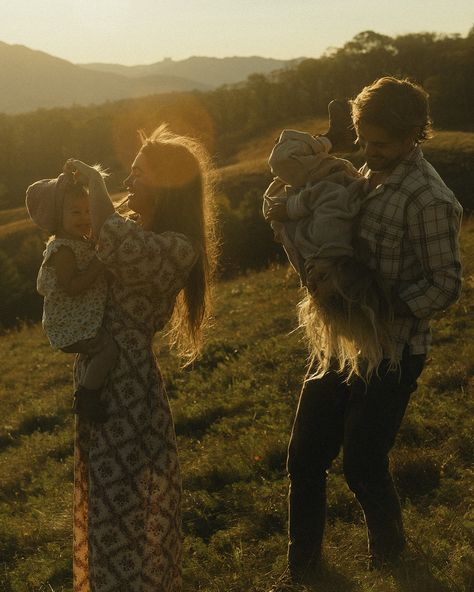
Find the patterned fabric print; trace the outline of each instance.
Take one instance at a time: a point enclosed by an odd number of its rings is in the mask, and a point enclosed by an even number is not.
[[[113,335],[119,348],[119,357],[102,394],[108,405],[109,419],[102,425],[77,424],[75,458],[74,539],[74,592],[181,592],[180,476],[173,422],[162,380],[152,350],[152,339],[155,332],[163,328],[171,315],[177,294],[183,287],[195,260],[195,254],[188,240],[182,235],[170,232],[159,234],[144,231],[137,223],[114,214],[105,222],[101,231],[98,255],[114,275],[109,291],[103,326]],[[83,370],[84,359],[79,358],[75,376]]]
[[[61,247],[67,247],[73,252],[79,271],[85,270],[95,256],[94,246],[91,242],[71,239],[61,239],[52,237],[47,244],[43,256],[43,260],[37,279],[37,290],[44,298],[44,303],[42,323],[45,332],[52,346],[56,348],[66,347],[80,341],[94,337],[102,323],[107,293],[107,283],[104,275],[100,275],[89,289],[76,296],[70,296],[59,288],[54,267],[47,265],[49,258]]]
[[[392,335],[401,357],[404,344],[409,343],[411,354],[423,354],[428,352],[431,341],[429,320],[435,313],[444,309],[458,298],[461,286],[461,270],[458,239],[462,213],[462,209],[452,192],[448,189],[432,166],[424,159],[420,148],[416,148],[397,167],[385,182],[367,195],[363,201],[358,228],[358,252],[370,268],[377,271],[408,305],[413,313],[412,317],[396,317],[392,325]],[[366,166],[361,169],[362,174],[369,177],[371,172]]]

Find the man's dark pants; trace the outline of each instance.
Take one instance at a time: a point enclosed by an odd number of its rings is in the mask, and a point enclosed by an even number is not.
[[[377,374],[373,374],[367,385],[358,378],[347,384],[341,375],[331,371],[319,379],[305,380],[301,394],[291,437],[288,456],[288,470],[290,478],[289,509],[289,545],[288,558],[291,573],[298,578],[306,569],[318,565],[326,515],[326,481],[327,471],[343,446],[343,471],[347,482],[363,509],[368,533],[369,551],[374,563],[389,561],[399,555],[405,544],[400,504],[389,470],[388,454],[393,445],[411,395],[416,389],[416,381],[422,370],[425,359],[425,355],[410,355],[406,346],[399,369],[389,371],[387,362],[382,361]]]

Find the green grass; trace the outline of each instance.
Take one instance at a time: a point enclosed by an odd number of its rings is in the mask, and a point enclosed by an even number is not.
[[[163,340],[154,342],[164,374],[176,422],[184,487],[184,521],[185,541],[184,570],[186,592],[265,592],[284,567],[286,542],[286,492],[285,457],[289,433],[305,368],[305,349],[299,333],[293,331],[299,290],[295,276],[282,266],[217,285],[215,319],[204,354],[192,371],[181,371]],[[326,565],[318,592],[468,592],[472,586],[474,521],[472,506],[473,475],[472,402],[474,379],[474,224],[466,224],[463,231],[465,282],[463,297],[444,318],[435,322],[435,346],[411,403],[392,456],[392,467],[401,495],[410,547],[406,561],[396,571],[368,572],[365,568],[365,534],[361,512],[344,482],[339,459],[335,464],[329,478],[329,521],[325,546]],[[50,349],[39,326],[25,326],[0,337],[2,368],[0,379],[0,588],[1,592],[71,592],[71,529],[73,426],[70,413],[72,357]]]

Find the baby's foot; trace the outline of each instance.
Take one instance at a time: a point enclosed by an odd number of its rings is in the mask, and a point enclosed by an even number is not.
[[[347,101],[333,100],[328,104],[329,124],[329,128],[327,132],[321,135],[330,139],[332,145],[331,152],[340,153],[348,153],[355,152],[359,147],[357,141],[357,135],[353,125],[350,106]]]

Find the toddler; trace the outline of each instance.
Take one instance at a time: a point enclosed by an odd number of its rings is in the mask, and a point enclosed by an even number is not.
[[[311,360],[316,370],[314,377],[323,375],[336,359],[340,371],[346,370],[349,378],[354,373],[366,379],[385,357],[395,366],[394,347],[388,335],[388,327],[391,317],[390,299],[386,288],[374,273],[356,258],[353,247],[354,229],[364,195],[368,192],[367,180],[348,161],[329,154],[331,150],[349,152],[355,149],[356,134],[352,129],[349,105],[333,101],[330,105],[330,131],[320,137],[293,130],[284,130],[277,141],[269,158],[269,165],[276,177],[264,193],[264,217],[270,221],[276,237],[283,245],[290,262],[299,274],[303,285],[307,287],[307,295],[299,306],[300,324],[305,328],[311,351]]]
[[[40,180],[29,186],[26,193],[26,207],[33,222],[51,235],[47,243],[37,280],[37,290],[44,298],[42,325],[51,345],[67,353],[78,353],[88,357],[88,363],[74,394],[73,411],[80,417],[92,422],[103,423],[106,419],[106,408],[100,397],[100,390],[116,360],[118,350],[114,341],[102,326],[107,290],[107,285],[102,265],[95,255],[94,244],[90,237],[91,230],[88,197],[85,187],[75,181],[72,173],[62,173],[57,178]]]

